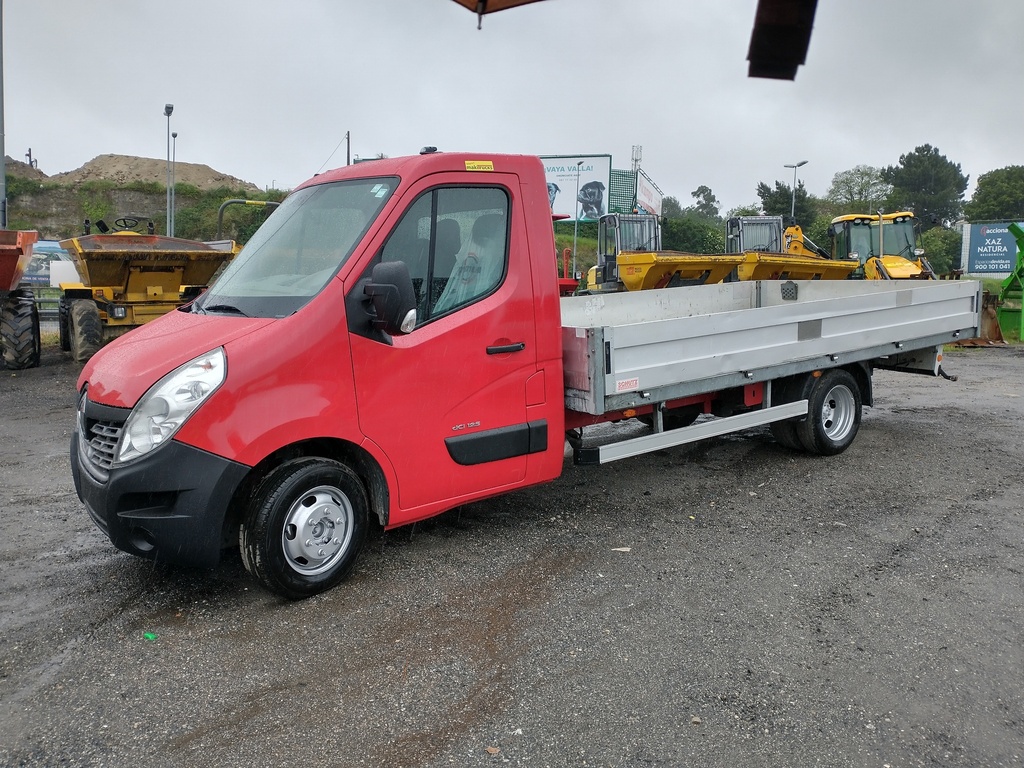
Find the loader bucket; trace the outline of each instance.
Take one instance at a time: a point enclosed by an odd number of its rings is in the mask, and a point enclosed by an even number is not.
[[[0,292],[12,291],[17,288],[32,257],[32,246],[38,238],[38,232],[33,231],[0,230]]]

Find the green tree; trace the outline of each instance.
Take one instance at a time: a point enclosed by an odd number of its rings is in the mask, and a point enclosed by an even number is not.
[[[916,148],[912,153],[901,155],[898,165],[885,167],[881,172],[882,179],[893,187],[887,203],[887,210],[912,210],[926,230],[944,223],[951,223],[959,218],[962,211],[964,194],[968,184],[968,177],[962,174],[960,165],[952,162],[940,153],[938,149],[926,144]]]
[[[970,221],[999,220],[1024,220],[1024,166],[1017,165],[991,171],[978,177],[976,190],[971,200],[964,205],[964,213]]]
[[[725,240],[723,228],[695,216],[687,216],[682,218],[665,219],[662,230],[662,245],[664,249],[692,253],[723,253],[725,249]]]
[[[858,165],[853,168],[835,174],[826,197],[832,203],[843,213],[872,213],[885,203],[892,190],[891,185],[884,180],[880,169],[865,165]]]
[[[691,208],[693,212],[702,217],[717,222],[719,221],[720,203],[710,188],[705,185],[701,185],[691,193],[692,197],[697,201]]]
[[[746,205],[742,205],[735,208],[731,209],[726,213],[725,218],[741,217],[748,216],[756,216],[761,215],[761,205],[757,203],[751,203]]]
[[[662,217],[667,219],[676,218],[681,218],[685,215],[679,200],[673,196],[665,196],[662,200]]]
[[[826,252],[831,253],[831,240],[828,234],[828,229],[831,222],[832,216],[827,214],[819,214],[808,227],[802,228],[805,237],[810,239],[813,243]]]
[[[921,240],[925,252],[925,256],[935,272],[940,274],[949,272],[960,264],[962,237],[962,233],[958,230],[942,227],[934,227],[922,233]]]
[[[802,180],[797,183],[795,195],[795,206],[792,187],[776,180],[774,188],[761,181],[757,187],[757,194],[761,201],[765,215],[776,216],[783,216],[788,222],[791,211],[795,211],[793,217],[796,223],[802,227],[810,226],[816,215],[813,202],[807,192]]]

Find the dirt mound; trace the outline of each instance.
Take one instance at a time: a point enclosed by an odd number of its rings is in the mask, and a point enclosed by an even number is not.
[[[9,175],[27,179],[43,181],[48,179],[47,175],[35,167],[24,162],[12,159],[10,156],[5,156],[5,172]]]
[[[155,182],[165,186],[167,179],[167,164],[165,159],[157,159],[107,154],[95,158],[76,170],[52,175],[48,180],[61,184],[72,185],[95,180],[105,180],[120,185],[136,182]],[[221,188],[261,192],[260,188],[253,184],[219,172],[204,164],[188,163],[177,161],[174,166],[175,182],[194,186],[202,190]]]

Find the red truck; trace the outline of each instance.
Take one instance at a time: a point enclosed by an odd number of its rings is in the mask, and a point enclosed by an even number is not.
[[[862,405],[871,405],[871,371],[878,367],[938,374],[942,343],[976,335],[981,294],[977,283],[874,284],[863,281],[763,281],[560,298],[544,169],[538,157],[427,152],[350,166],[317,176],[295,189],[202,297],[119,338],[90,359],[80,375],[77,423],[70,452],[76,489],[92,518],[118,548],[142,557],[197,566],[216,565],[223,549],[238,543],[247,569],[267,588],[288,598],[308,597],[338,584],[353,568],[372,514],[387,530],[423,519],[465,503],[550,481],[562,472],[566,438],[577,462],[602,463],[767,423],[777,438],[791,448],[829,455],[845,450],[857,433]],[[591,426],[631,419],[637,428],[593,436]]]

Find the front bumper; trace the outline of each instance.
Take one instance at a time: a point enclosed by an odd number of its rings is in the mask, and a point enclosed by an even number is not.
[[[79,434],[83,427],[81,419],[71,441],[71,464],[76,491],[94,521],[118,549],[147,559],[190,566],[208,567],[218,564],[222,547],[222,532],[226,511],[238,487],[251,468],[173,440],[131,465],[106,469],[96,467],[84,453]]]

